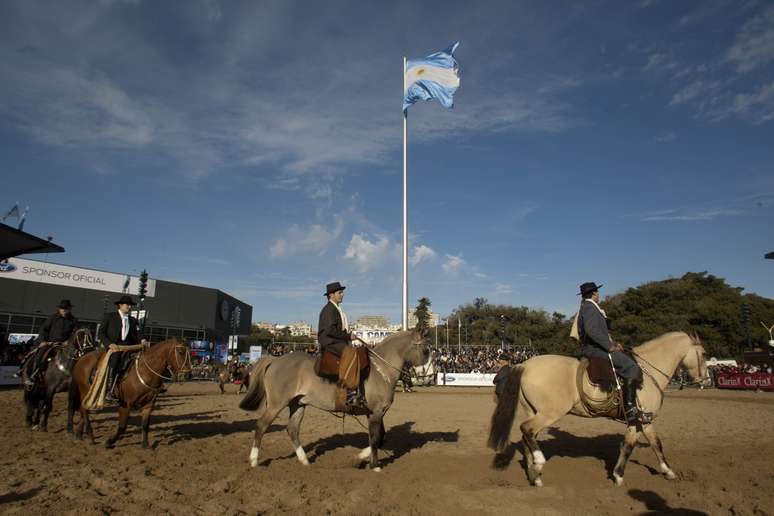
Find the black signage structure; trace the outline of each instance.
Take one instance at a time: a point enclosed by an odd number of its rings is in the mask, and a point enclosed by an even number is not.
[[[25,232],[2,223],[0,223],[0,261],[10,258],[26,254],[45,253],[60,253],[66,250],[62,247],[53,243],[49,240],[45,240]]]

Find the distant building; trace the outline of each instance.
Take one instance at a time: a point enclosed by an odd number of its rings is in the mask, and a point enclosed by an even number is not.
[[[312,326],[305,321],[298,321],[290,324],[289,327],[291,335],[295,337],[302,336],[311,336],[312,332]]]
[[[435,313],[428,309],[428,327],[433,328],[439,324],[439,315]],[[409,311],[408,316],[407,324],[409,329],[415,328],[417,323],[417,318],[415,314],[415,309]]]
[[[274,323],[266,322],[259,322],[254,325],[260,329],[268,331],[272,333],[273,333],[275,329],[275,325]]]
[[[390,326],[388,321],[386,317],[379,315],[365,315],[358,318],[354,324],[352,328],[373,329],[386,329]]]

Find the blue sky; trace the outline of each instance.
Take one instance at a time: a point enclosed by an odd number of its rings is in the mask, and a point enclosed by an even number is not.
[[[345,308],[351,316],[380,313],[399,323],[401,291],[402,56],[421,57],[457,41],[462,80],[453,111],[428,102],[409,110],[410,302],[427,295],[442,316],[474,298],[572,313],[577,305],[577,286],[586,280],[605,284],[603,295],[690,271],[706,270],[750,291],[774,298],[774,263],[762,257],[774,248],[774,5],[764,1],[516,2],[152,2],[148,1],[0,2],[0,208],[31,206],[25,230],[53,237],[68,250],[51,261],[120,272],[148,270],[153,277],[220,288],[254,305],[254,320],[316,322],[325,283],[338,280],[348,286]]]

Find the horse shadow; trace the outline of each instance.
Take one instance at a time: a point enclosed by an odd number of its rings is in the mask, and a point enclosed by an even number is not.
[[[158,434],[159,438],[163,440],[165,444],[173,444],[182,441],[186,441],[198,439],[204,439],[218,435],[225,436],[237,433],[243,433],[255,430],[255,420],[244,420],[242,421],[211,421],[195,423],[184,423],[162,429]],[[273,424],[265,431],[268,433],[285,430],[286,426]],[[158,445],[158,440],[154,445]]]
[[[37,495],[43,488],[39,486],[22,492],[11,492],[6,494],[0,495],[0,505],[15,502],[27,500]]]
[[[670,507],[664,498],[652,491],[648,491],[636,489],[632,489],[627,492],[631,498],[643,502],[648,510],[648,512],[640,513],[644,516],[656,515],[668,513],[679,514],[690,516],[708,516],[708,513],[691,509]]]
[[[607,434],[591,437],[580,437],[555,428],[551,428],[546,431],[553,439],[539,441],[540,447],[548,461],[554,456],[577,458],[586,457],[593,457],[604,461],[607,472],[612,472],[618,458],[620,446],[623,438],[622,434]],[[502,452],[495,455],[492,466],[496,469],[506,469],[514,459],[517,449],[522,456],[520,463],[526,469],[526,460],[525,456],[527,452],[524,448],[523,441],[512,443]],[[658,473],[652,468],[644,466],[653,472]]]
[[[409,421],[387,429],[384,436],[384,444],[379,449],[391,454],[379,460],[383,466],[390,464],[414,450],[419,449],[429,443],[436,442],[459,442],[459,429],[453,432],[416,432],[411,429],[417,423]],[[308,459],[313,463],[327,452],[343,447],[349,446],[363,449],[369,445],[367,436],[359,432],[357,433],[339,434],[322,438],[308,445],[307,449],[312,450],[315,454]],[[288,458],[295,456],[295,454],[290,454]]]

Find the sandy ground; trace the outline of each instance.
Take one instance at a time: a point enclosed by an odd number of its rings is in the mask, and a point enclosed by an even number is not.
[[[366,435],[355,419],[342,420],[315,409],[307,409],[301,435],[312,464],[305,468],[296,459],[284,428],[288,412],[282,413],[264,439],[260,467],[252,469],[247,466],[253,426],[252,414],[239,410],[235,385],[222,396],[213,382],[172,385],[153,414],[150,450],[140,448],[139,416],[132,416],[129,431],[113,450],[105,450],[100,443],[115,426],[115,412],[106,411],[94,417],[98,446],[76,441],[64,431],[65,395],[58,395],[47,434],[24,428],[19,389],[0,390],[0,514],[354,514],[656,514],[670,511],[692,514],[774,514],[774,393],[670,390],[658,422],[667,455],[679,478],[669,482],[656,472],[657,459],[645,445],[635,450],[622,487],[615,487],[608,475],[616,459],[622,425],[609,421],[567,417],[540,436],[546,458],[543,489],[527,485],[520,445],[513,445],[504,469],[493,469],[493,453],[484,446],[493,404],[491,389],[427,388],[412,394],[399,393],[385,420],[387,431],[381,473],[359,468],[355,453],[367,444]]]

